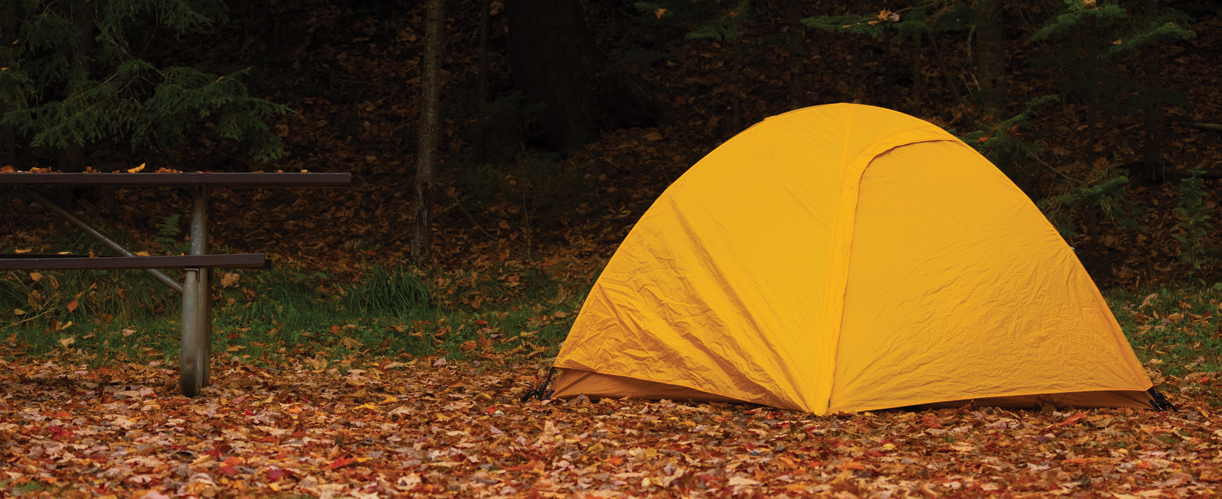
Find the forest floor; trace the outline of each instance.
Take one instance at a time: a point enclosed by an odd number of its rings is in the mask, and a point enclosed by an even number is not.
[[[67,353],[49,358],[0,361],[0,460],[0,496],[17,497],[374,497],[399,496],[522,497],[1052,497],[1183,497],[1213,494],[1222,482],[1218,406],[1221,385],[1211,373],[1162,384],[1180,410],[1173,412],[1119,409],[1029,411],[988,408],[868,412],[821,417],[764,407],[640,400],[518,401],[540,381],[536,364],[510,358],[456,363],[438,357],[333,366],[293,358],[259,368],[237,357],[213,361],[217,384],[192,400],[176,393],[176,371],[158,361],[92,367]]]
[[[1126,228],[1104,213],[1076,211],[1078,234],[1070,241],[1108,298],[1154,380],[1180,410],[1021,411],[986,408],[928,411],[889,411],[821,417],[760,407],[631,400],[520,402],[518,397],[542,381],[550,344],[508,350],[478,343],[460,353],[437,349],[408,357],[347,344],[362,355],[332,356],[253,345],[248,338],[221,338],[213,368],[216,383],[195,400],[176,395],[177,367],[164,349],[101,360],[80,347],[98,323],[0,328],[0,497],[320,496],[431,495],[548,497],[689,496],[979,497],[984,495],[1106,497],[1199,496],[1222,487],[1218,348],[1222,348],[1216,293],[1207,289],[1191,300],[1156,288],[1222,281],[1214,262],[1191,274],[1180,262],[1179,187],[1174,183],[1129,186],[1129,211],[1143,229]],[[497,311],[540,310],[506,335],[570,322],[580,296],[651,201],[698,159],[748,125],[787,110],[785,75],[789,55],[772,45],[751,49],[740,85],[726,77],[732,45],[681,39],[657,41],[653,50],[678,56],[630,70],[665,111],[657,126],[609,131],[585,149],[561,156],[523,147],[493,162],[475,153],[502,145],[470,133],[474,120],[462,97],[474,87],[478,38],[471,27],[451,21],[446,47],[447,107],[433,251],[425,278],[446,309],[462,312],[469,331]],[[212,210],[213,246],[221,251],[263,252],[302,277],[325,269],[324,282],[307,281],[325,294],[364,279],[371,265],[407,265],[421,35],[408,27],[422,26],[420,7],[381,13],[284,2],[262,19],[293,19],[272,27],[255,15],[195,38],[176,57],[214,72],[233,64],[226,56],[270,59],[257,88],[297,111],[272,123],[289,153],[271,164],[247,164],[203,133],[149,162],[149,166],[193,170],[349,171],[355,175],[352,188],[298,192],[218,190]],[[1065,102],[1038,111],[1024,137],[1043,146],[1042,161],[1006,172],[1036,200],[1101,181],[1141,157],[1140,117],[1097,113],[1084,103]],[[1187,124],[1222,121],[1222,83],[1214,62],[1222,53],[1222,19],[1207,15],[1190,27],[1198,36],[1168,49],[1162,75],[1167,86],[1185,92],[1193,107],[1168,110],[1165,154],[1180,169],[1222,166],[1222,137]],[[881,43],[808,32],[804,101],[809,104],[851,101],[883,103]],[[156,236],[187,203],[180,192],[126,189],[84,192],[77,208],[114,217],[100,225],[123,236],[132,250],[164,251]],[[88,249],[41,211],[13,200],[0,207],[3,251]],[[969,105],[956,105],[932,63],[917,78],[927,84],[922,102],[911,101],[911,86],[891,89],[897,109],[948,128],[967,129],[983,118]],[[616,12],[594,10],[600,43],[656,36]],[[1012,108],[1057,89],[1028,65],[1014,63]],[[545,298],[480,292],[482,283],[510,288],[527,274],[556,284]],[[783,17],[763,4],[745,39],[784,30]],[[128,169],[144,161],[101,149],[92,158],[99,170]],[[951,67],[964,67],[962,40],[945,35],[943,51]],[[491,60],[493,88],[506,88],[508,67],[496,49]],[[271,33],[293,42],[262,45],[250,34]],[[845,78],[855,53],[864,77]],[[492,47],[503,47],[505,34],[494,29]],[[1015,43],[1016,55],[1042,48]],[[455,19],[472,18],[470,1]],[[33,348],[47,334],[52,348]],[[76,302],[67,289],[59,306]],[[223,291],[242,299],[243,286]],[[115,342],[129,335],[116,324]],[[1220,241],[1216,226],[1207,241]]]

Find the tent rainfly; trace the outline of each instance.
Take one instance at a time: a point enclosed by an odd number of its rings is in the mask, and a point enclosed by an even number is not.
[[[915,406],[972,403],[991,406],[1152,407],[1151,383],[1099,291],[1064,240],[1020,189],[976,151],[937,126],[898,112],[864,105],[836,104],[801,109],[767,119],[727,141],[687,171],[658,198],[630,232],[595,283],[556,360],[555,397],[626,397],[751,403],[822,414]]]

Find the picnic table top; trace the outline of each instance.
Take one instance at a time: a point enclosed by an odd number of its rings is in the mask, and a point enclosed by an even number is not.
[[[48,173],[9,172],[0,174],[0,185],[59,185],[90,186],[148,186],[152,187],[179,186],[207,186],[261,188],[316,187],[341,187],[351,185],[351,173],[248,172],[183,172],[161,173]]]

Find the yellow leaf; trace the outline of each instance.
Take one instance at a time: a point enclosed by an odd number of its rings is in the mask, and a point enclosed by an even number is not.
[[[661,8],[656,11],[655,10],[655,15],[660,19],[667,11],[667,9],[661,9]]]
[[[32,272],[28,275],[32,281],[37,282],[41,280],[42,276],[40,273],[36,272]]]
[[[59,340],[59,343],[65,347],[67,347],[75,342],[75,338],[73,337],[70,337]]]
[[[146,163],[142,163],[142,164],[135,168],[130,169],[126,170],[130,173],[137,173],[141,171],[145,168]]]
[[[881,21],[886,21],[890,18],[891,14],[891,11],[887,9],[883,9],[878,16],[878,20]]]
[[[26,312],[20,309],[14,309],[14,314],[19,316],[22,315],[26,314]]]
[[[1087,9],[1091,9],[1096,7],[1096,0],[1083,0],[1083,7]]]
[[[226,273],[221,280],[221,286],[224,288],[232,287],[236,286],[239,279],[241,275],[234,273]]]

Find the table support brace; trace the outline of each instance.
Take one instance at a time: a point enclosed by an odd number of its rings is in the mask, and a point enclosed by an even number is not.
[[[45,208],[74,224],[87,234],[96,239],[106,246],[124,256],[132,257],[137,256],[106,235],[81,220],[65,209],[33,190],[27,190],[28,195]],[[157,269],[144,269],[148,273],[180,294],[184,293],[184,287],[171,277]]]

